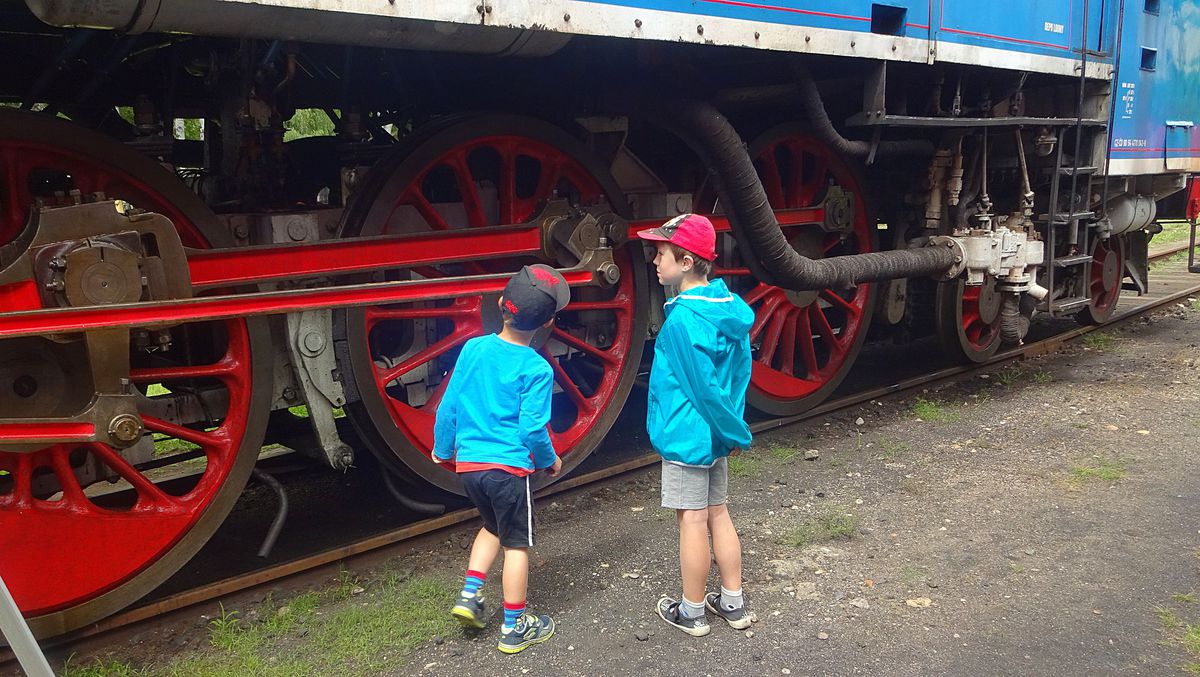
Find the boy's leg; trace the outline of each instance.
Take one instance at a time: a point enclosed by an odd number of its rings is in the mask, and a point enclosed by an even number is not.
[[[741,591],[742,587],[741,575],[742,569],[740,540],[731,519],[726,504],[710,506],[708,526],[712,536],[713,549],[720,576],[722,592],[722,603],[727,606],[741,607],[742,603]]]
[[[483,629],[485,612],[483,598],[479,591],[486,581],[487,573],[499,551],[500,542],[495,512],[488,494],[485,480],[487,472],[463,473],[462,478],[468,495],[479,511],[484,525],[476,536],[471,552],[463,587],[457,601],[450,613],[465,626]]]
[[[504,629],[512,629],[516,622],[525,611],[528,585],[528,548],[520,548],[506,547],[503,566],[503,576],[502,583],[504,595]]]
[[[713,550],[720,574],[721,593],[714,592],[706,595],[705,606],[738,630],[750,627],[751,619],[746,612],[741,587],[742,562],[740,540],[732,522],[727,506],[727,492],[728,476],[726,459],[721,459],[710,470],[709,483],[708,527],[712,537]]]
[[[695,611],[697,606],[702,610],[705,588],[711,565],[708,528],[708,508],[696,510],[677,510],[677,518],[680,534],[680,563],[685,611]],[[690,613],[687,615],[695,617],[700,613]]]
[[[486,581],[487,574],[500,550],[500,542],[498,537],[483,526],[478,533],[473,544],[469,559],[468,568],[464,581],[463,596],[475,595]]]

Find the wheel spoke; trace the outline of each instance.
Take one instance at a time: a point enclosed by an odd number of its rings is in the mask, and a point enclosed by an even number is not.
[[[778,347],[788,312],[780,313],[772,312],[767,316],[766,331],[761,343],[759,359],[763,364],[772,365]]]
[[[67,450],[60,445],[51,452],[53,469],[58,480],[65,501],[72,506],[72,510],[76,510],[84,512],[92,512],[94,506],[85,495],[74,472],[70,466]]]
[[[426,363],[438,357],[453,348],[480,333],[481,329],[475,325],[471,324],[458,327],[446,336],[383,372],[379,377],[380,383],[386,385],[418,366]]]
[[[91,451],[106,465],[128,482],[139,495],[138,507],[142,507],[143,499],[147,505],[145,507],[160,510],[166,508],[178,509],[180,505],[179,501],[164,492],[111,448],[102,444],[94,443],[90,445]]]
[[[797,326],[801,309],[792,309],[787,314],[781,339],[780,366],[780,371],[785,374],[793,374],[795,369],[795,361]]]
[[[553,368],[555,380],[575,405],[580,414],[590,412],[593,406],[591,402],[582,392],[561,366],[560,362],[543,348],[540,352]]]
[[[441,215],[421,192],[418,184],[407,191],[402,198],[402,203],[412,205],[432,229],[439,231],[450,230],[450,226]]]
[[[539,201],[550,198],[560,179],[562,170],[561,161],[557,158],[540,158],[541,162],[541,172],[538,185],[533,195],[527,200],[535,204]]]
[[[501,224],[514,224],[522,222],[528,217],[524,214],[517,215],[516,172],[516,161],[517,153],[515,144],[497,145],[501,160],[498,191],[499,220]]]
[[[147,430],[164,434],[196,445],[206,449],[221,446],[223,442],[222,435],[209,431],[199,431],[154,417],[148,416],[143,416],[143,423]]]
[[[608,351],[592,345],[581,339],[561,329],[556,327],[552,333],[555,339],[582,352],[589,354],[608,364],[615,364],[619,363],[619,358]]]
[[[861,314],[861,310],[856,306],[831,290],[826,289],[820,292],[820,297],[824,299],[833,305],[840,308],[850,315],[856,317]]]
[[[488,225],[479,195],[477,186],[467,160],[465,152],[459,152],[451,157],[448,162],[448,166],[453,170],[466,213],[469,227],[482,227]]]
[[[749,333],[750,339],[754,340],[773,316],[780,305],[787,302],[787,298],[783,291],[777,288],[772,287],[770,296],[766,299],[756,313],[756,317]]]
[[[760,282],[756,287],[746,294],[744,295],[743,299],[748,305],[752,305],[756,303],[769,293],[779,288],[777,288]]]
[[[808,312],[811,317],[811,324],[814,325],[817,332],[828,347],[831,357],[836,355],[839,356],[845,352],[845,349],[835,332],[819,304],[813,303],[808,308]]]
[[[828,166],[824,155],[814,154],[805,154],[813,159],[812,171],[808,180],[804,182],[804,187],[797,197],[798,202],[797,207],[811,205],[819,194],[827,185]]]
[[[818,379],[819,370],[809,314],[801,312],[799,316],[797,331],[797,338],[806,372],[807,379],[814,380]]]
[[[0,205],[3,209],[5,214],[5,222],[0,225],[0,244],[6,243],[11,236],[16,235],[24,220],[25,206],[23,202],[22,178],[18,160],[18,155],[12,148],[2,148],[0,152],[0,170],[3,174],[2,193],[0,197]]]

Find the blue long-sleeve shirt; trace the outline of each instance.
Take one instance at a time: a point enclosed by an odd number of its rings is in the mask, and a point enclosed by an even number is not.
[[[494,334],[470,339],[464,344],[436,415],[433,454],[445,461],[454,456],[459,473],[498,466],[522,476],[552,466],[557,458],[547,427],[550,418],[553,387],[553,368],[532,348],[509,343]]]

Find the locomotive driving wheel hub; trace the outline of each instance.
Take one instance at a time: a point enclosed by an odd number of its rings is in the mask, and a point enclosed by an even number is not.
[[[811,260],[823,258],[825,234],[817,230],[807,229],[794,236],[789,242],[793,249],[803,256]],[[804,291],[784,290],[785,296],[796,308],[804,308],[815,302],[820,294],[820,290],[808,290]]]

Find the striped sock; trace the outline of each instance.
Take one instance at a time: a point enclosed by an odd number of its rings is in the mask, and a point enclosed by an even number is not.
[[[506,601],[503,606],[504,611],[503,630],[508,631],[513,629],[517,621],[526,610],[526,602],[514,603],[510,603]]]
[[[468,570],[464,580],[464,586],[461,595],[465,597],[471,597],[475,595],[484,584],[488,574],[472,570]]]

